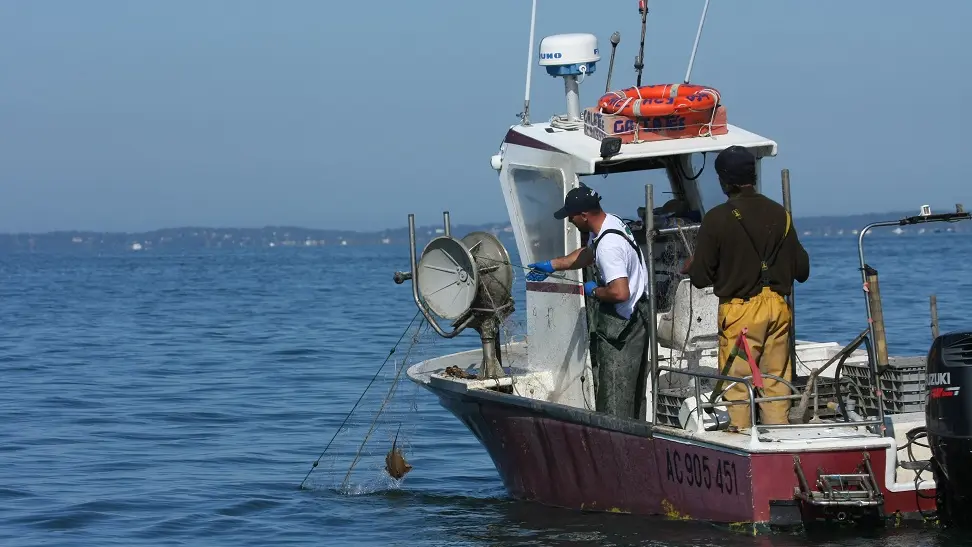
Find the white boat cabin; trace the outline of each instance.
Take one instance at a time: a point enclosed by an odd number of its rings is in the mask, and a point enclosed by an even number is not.
[[[724,135],[624,144],[617,155],[601,158],[601,142],[579,129],[559,129],[548,123],[513,126],[506,135],[499,154],[493,157],[493,167],[499,167],[499,176],[521,263],[531,263],[565,255],[582,245],[586,237],[567,221],[554,219],[553,213],[562,206],[567,192],[582,183],[596,189],[608,202],[612,193],[642,198],[627,204],[626,210],[606,210],[629,222],[647,258],[641,217],[646,206],[645,183],[653,182],[656,195],[670,194],[665,204],[655,200],[655,228],[681,227],[681,231],[659,235],[654,246],[655,285],[652,289],[658,312],[658,341],[663,348],[677,352],[717,348],[716,310],[719,302],[710,289],[696,290],[678,269],[690,254],[695,232],[706,210],[725,200],[712,166],[715,156],[725,148],[736,144],[750,149],[759,161],[778,152],[776,142],[731,125]],[[563,368],[556,376],[576,379],[586,375],[584,382],[557,385],[558,402],[577,406],[584,399],[592,402],[589,349],[587,325],[585,299],[578,285],[583,282],[581,271],[558,272],[568,279],[550,278],[543,283],[528,283],[526,301],[529,369]]]
[[[757,190],[763,191],[762,159],[777,155],[777,142],[730,124],[718,90],[693,84],[650,86],[603,95],[593,106],[582,110],[578,85],[594,71],[599,58],[596,39],[589,34],[567,34],[545,38],[540,45],[540,63],[551,76],[564,78],[567,112],[544,123],[529,123],[527,102],[522,122],[509,128],[498,153],[491,157],[491,166],[497,170],[521,265],[567,255],[586,242],[586,236],[567,221],[553,218],[569,191],[583,183],[602,194],[602,207],[628,224],[642,248],[642,255],[650,260],[649,290],[656,312],[653,372],[662,371],[646,384],[647,410],[640,420],[685,431],[718,431],[729,422],[723,405],[705,414],[698,409],[699,400],[710,406],[711,379],[703,376],[719,374],[717,317],[718,301],[711,288],[696,289],[679,269],[693,252],[695,235],[707,210],[725,201],[713,164],[719,152],[735,144],[749,149],[757,159]],[[445,372],[447,365],[467,370],[483,362],[480,350],[437,358],[413,369],[415,380],[449,390],[503,388],[521,397],[595,411],[587,303],[581,286],[590,272],[568,271],[526,285],[526,341],[501,340],[500,364],[511,372],[500,379],[484,373],[479,379],[458,378]],[[837,342],[817,343],[796,340],[795,376],[804,377],[844,349]],[[656,105],[674,105],[676,114],[644,117],[641,110]],[[447,272],[473,260],[471,256],[432,267],[429,271]],[[848,365],[868,361],[864,350],[856,350],[846,360]],[[650,253],[644,222],[649,217],[654,228]],[[615,115],[634,101],[635,117]],[[467,277],[446,280],[447,283],[470,284]],[[819,378],[833,378],[835,366],[828,368]],[[416,287],[415,302],[422,308],[420,292]],[[610,106],[615,96],[621,106]]]

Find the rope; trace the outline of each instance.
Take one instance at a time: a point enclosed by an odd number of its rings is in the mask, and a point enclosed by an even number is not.
[[[397,342],[390,351],[359,398],[345,418],[320,455],[313,463],[311,468],[307,473],[299,486],[302,488],[310,475],[318,466],[321,460],[337,436],[344,427],[356,408],[360,404],[371,385],[375,382],[384,366],[395,352],[398,346],[404,338],[411,326],[419,315],[421,311],[417,311]]]
[[[714,137],[712,131],[716,115],[721,98],[718,92],[707,88],[700,93],[706,93],[715,98],[715,104],[712,109],[712,113],[709,124],[702,126],[699,131],[699,137],[710,136]],[[709,130],[706,132],[706,128]]]
[[[535,269],[523,265],[517,264],[507,261],[494,259],[487,257],[476,257],[480,260],[487,260],[494,262],[529,271],[533,271]],[[583,284],[583,282],[577,281],[561,274],[551,273],[553,274],[547,274],[547,277],[552,278],[559,279],[579,284]]]
[[[570,120],[568,116],[564,115],[555,115],[551,117],[550,122],[551,127],[567,130],[581,130],[584,126],[584,120]]]

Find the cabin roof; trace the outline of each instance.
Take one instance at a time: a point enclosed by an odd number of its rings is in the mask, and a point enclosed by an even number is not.
[[[627,144],[622,145],[620,153],[604,160],[600,155],[600,141],[584,134],[583,129],[570,131],[551,127],[550,123],[536,123],[528,126],[518,125],[511,127],[504,142],[538,149],[564,153],[573,157],[578,174],[595,174],[598,163],[613,164],[623,160],[649,159],[663,156],[718,151],[733,145],[756,148],[754,152],[758,157],[775,156],[777,152],[777,143],[772,140],[729,124],[727,134],[708,137],[696,137]]]

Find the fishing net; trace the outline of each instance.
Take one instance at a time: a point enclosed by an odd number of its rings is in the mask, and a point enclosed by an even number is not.
[[[353,408],[343,419],[340,426],[303,482],[301,487],[309,489],[328,489],[349,495],[364,494],[398,487],[404,479],[396,480],[385,471],[385,457],[394,444],[407,460],[412,447],[412,439],[417,427],[416,421],[420,386],[410,381],[405,372],[406,368],[427,357],[429,346],[436,336],[419,315],[409,326],[388,359],[373,377]],[[335,421],[343,418],[334,417]]]
[[[334,416],[334,421],[342,424],[318,461],[301,484],[306,489],[325,489],[348,495],[358,495],[400,488],[408,478],[408,474],[398,479],[392,477],[386,469],[386,458],[394,445],[407,463],[411,464],[416,445],[431,446],[435,440],[428,436],[436,434],[419,427],[421,408],[437,404],[434,397],[407,376],[406,370],[415,364],[451,353],[482,348],[478,332],[469,329],[453,339],[445,339],[438,335],[419,314],[387,362],[362,394],[358,403],[346,417]],[[515,351],[514,346],[525,341],[525,319],[517,313],[506,318],[500,325],[500,343],[504,369],[523,369],[526,359],[525,353]],[[477,373],[481,362],[480,354],[476,352],[462,368],[472,373]],[[444,330],[448,325],[440,320],[440,325]]]
[[[657,228],[681,228],[678,232],[666,235],[656,240],[654,245],[655,263],[655,289],[659,296],[656,300],[657,312],[662,313],[691,313],[695,312],[693,291],[688,291],[688,309],[675,306],[676,293],[680,283],[688,279],[688,275],[680,272],[687,259],[693,255],[696,244],[697,230],[685,229],[685,223],[679,219],[671,219],[663,223]],[[667,356],[669,362],[674,362],[685,348],[692,336],[699,334],[690,326],[687,332],[679,339],[670,341]]]

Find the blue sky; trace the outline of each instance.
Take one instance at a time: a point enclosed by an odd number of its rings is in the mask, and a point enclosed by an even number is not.
[[[149,1],[6,0],[0,6],[0,232],[81,229],[134,231],[182,225],[245,226],[283,224],[364,230],[403,226],[410,211],[421,224],[438,222],[444,209],[451,210],[454,223],[505,220],[503,201],[489,159],[522,108],[530,13],[530,0],[374,2],[207,0]],[[962,201],[971,206],[966,163],[972,139],[964,133],[972,124],[972,78],[963,32],[972,15],[972,2],[937,3],[934,9],[900,1],[715,0],[711,3],[692,80],[721,90],[730,122],[779,141],[779,156],[768,162],[765,173],[776,179],[782,166],[791,169],[796,215],[915,209],[927,202],[941,209]],[[636,0],[538,0],[537,37],[564,32],[596,33],[604,56],[596,74],[581,86],[581,100],[591,105],[603,90],[611,32],[621,31],[613,88],[635,84],[633,65],[640,31]],[[644,83],[676,82],[683,77],[704,0],[650,0]],[[564,111],[563,85],[535,67],[531,118],[537,122]],[[778,199],[777,183],[766,192]]]

